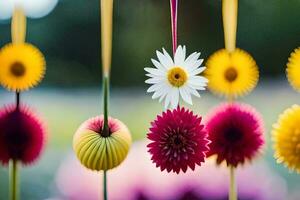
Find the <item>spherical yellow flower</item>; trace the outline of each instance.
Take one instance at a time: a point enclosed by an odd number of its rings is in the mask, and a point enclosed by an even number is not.
[[[0,50],[0,81],[1,85],[9,90],[14,91],[22,91],[26,90],[35,86],[40,82],[43,77],[45,73],[45,60],[41,52],[34,46],[30,44],[26,43],[20,44],[8,44]]]
[[[287,65],[287,71],[286,69],[287,75],[287,77],[290,83],[295,90],[300,91],[300,55],[300,47],[296,49],[295,50],[291,55],[289,59],[289,61]]]
[[[296,171],[300,173],[300,105],[294,105],[286,110],[282,113],[279,118],[277,123],[273,125],[273,129],[272,133],[274,145],[275,153],[275,157],[278,163],[282,163],[290,169]]]
[[[206,76],[209,80],[208,84],[208,88],[214,93],[229,98],[235,98],[239,96],[243,96],[253,90],[258,82],[259,74],[258,68],[254,59],[246,52],[240,49],[236,49],[234,52],[229,52],[225,49],[221,49],[210,56],[206,64]]]
[[[131,137],[128,129],[125,124],[118,120],[113,118],[109,118],[108,121],[110,135],[106,137],[102,136],[102,133],[104,120],[102,115],[88,120],[83,123],[79,128],[75,134],[73,140],[73,148],[81,164],[89,169],[98,171],[103,170],[108,170],[116,167],[121,164],[126,157],[128,153],[129,149],[131,145]]]

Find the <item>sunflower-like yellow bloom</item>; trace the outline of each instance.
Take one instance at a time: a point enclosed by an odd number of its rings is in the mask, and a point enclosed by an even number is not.
[[[253,90],[258,82],[259,74],[258,68],[254,59],[246,52],[240,49],[230,52],[224,49],[221,49],[210,56],[206,64],[207,69],[205,70],[206,76],[209,80],[208,84],[208,88],[214,93],[229,98],[235,98],[239,96],[243,96]]]
[[[287,71],[286,69],[287,75],[287,77],[290,83],[295,90],[300,91],[300,55],[300,47],[296,49],[295,50],[291,55],[289,59],[289,61],[287,65]]]
[[[42,53],[34,46],[30,44],[26,43],[19,44],[8,44],[0,50],[0,81],[1,85],[9,90],[14,91],[23,91],[33,87],[37,85],[41,80],[44,76],[45,72],[45,60]]]
[[[104,170],[108,170],[116,167],[121,164],[126,157],[128,153],[129,149],[131,145],[131,138],[130,133],[128,129],[125,124],[118,120],[113,118],[108,118],[108,124],[110,132],[110,135],[106,137],[102,136],[101,132],[102,132],[104,120],[102,115],[88,120],[83,123],[79,128],[75,134],[73,140],[73,148],[81,164],[89,169],[97,171]]]
[[[275,153],[275,157],[278,163],[282,163],[290,169],[296,171],[300,173],[300,105],[294,105],[286,110],[280,115],[277,123],[273,125],[273,129],[272,133],[274,145]]]

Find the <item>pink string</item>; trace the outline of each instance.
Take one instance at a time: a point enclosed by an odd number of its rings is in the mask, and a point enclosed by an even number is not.
[[[171,14],[172,33],[172,39],[173,51],[174,56],[177,48],[177,16],[178,4],[178,0],[170,0]]]

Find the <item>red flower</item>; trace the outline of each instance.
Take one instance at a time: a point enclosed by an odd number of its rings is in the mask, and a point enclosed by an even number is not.
[[[208,150],[207,132],[203,130],[204,126],[200,123],[202,118],[195,115],[187,109],[178,107],[173,110],[168,110],[157,116],[157,119],[151,123],[152,126],[147,136],[152,142],[147,145],[149,151],[152,156],[151,160],[156,163],[156,167],[160,167],[161,171],[166,169],[168,172],[172,171],[178,173],[181,171],[186,172],[188,167],[194,170],[196,165],[201,165],[205,158],[205,154]]]
[[[26,107],[21,106],[18,110],[15,106],[11,106],[0,109],[0,162],[6,165],[10,159],[20,160],[24,164],[29,164],[33,162],[38,158],[41,153],[42,148],[45,140],[44,127],[40,120]]]
[[[227,165],[231,165],[235,167],[239,164],[243,164],[247,160],[251,160],[259,151],[264,144],[262,120],[259,114],[251,107],[247,105],[233,104],[225,104],[220,106],[213,110],[211,115],[207,121],[206,128],[208,132],[211,143],[209,144],[210,150],[208,153],[208,156],[217,155],[217,163],[220,164],[225,160],[227,163]]]

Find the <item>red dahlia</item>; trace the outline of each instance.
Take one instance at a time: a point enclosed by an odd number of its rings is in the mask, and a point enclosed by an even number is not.
[[[29,164],[35,161],[39,156],[43,147],[45,138],[44,129],[43,123],[26,107],[21,106],[18,110],[15,106],[11,106],[0,109],[0,160],[3,164],[7,164],[10,159],[18,160],[25,164]]]
[[[205,154],[208,150],[208,145],[207,134],[201,122],[202,118],[193,114],[193,112],[187,109],[178,107],[173,110],[168,110],[157,116],[156,120],[151,123],[152,126],[147,136],[152,142],[147,146],[151,155],[152,155],[151,160],[156,163],[156,167],[160,167],[161,171],[166,170],[168,172],[172,171],[178,173],[181,171],[186,172],[188,167],[194,170],[196,165],[201,165],[205,158]]]
[[[235,104],[225,104],[220,106],[213,110],[211,115],[208,118],[206,126],[206,130],[208,131],[209,137],[208,137],[211,142],[209,145],[210,149],[207,156],[217,155],[217,163],[220,164],[225,160],[227,164],[235,167],[239,164],[243,164],[247,160],[251,160],[261,149],[264,143],[263,132],[263,126],[262,120],[259,114],[251,107],[247,105]]]

